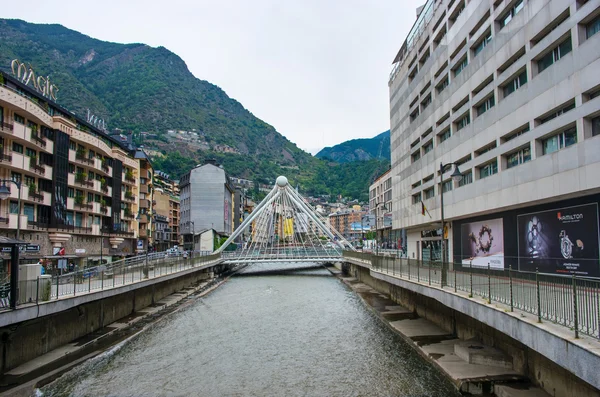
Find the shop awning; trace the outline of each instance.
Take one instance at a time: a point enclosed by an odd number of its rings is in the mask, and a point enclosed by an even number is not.
[[[79,258],[83,258],[83,257],[76,255],[49,255],[42,258],[47,259],[62,259]]]

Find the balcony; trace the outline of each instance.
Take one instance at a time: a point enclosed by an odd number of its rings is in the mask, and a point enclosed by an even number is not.
[[[44,201],[44,195],[36,191],[30,187],[29,186],[28,197],[34,201],[41,203]]]
[[[0,162],[12,162],[12,156],[7,154],[0,153]]]
[[[46,140],[41,137],[37,132],[38,131],[32,131],[31,134],[32,141],[37,145],[43,148],[46,148],[47,145]]]
[[[8,224],[9,222],[9,218],[7,213],[7,217],[4,217],[0,216],[0,224],[5,225],[3,224]]]
[[[36,221],[27,219],[27,228],[30,229],[47,229],[49,225],[49,224],[48,220],[40,220]]]
[[[150,209],[150,201],[146,199],[140,199],[140,208]]]
[[[75,208],[79,208],[85,210],[89,210],[89,211],[93,210],[93,204],[91,203],[86,203],[84,197],[82,196],[76,196],[74,202],[74,204]]]
[[[93,166],[94,164],[94,159],[92,158],[88,158],[84,153],[78,152],[77,152],[75,156],[75,160],[80,163]]]
[[[124,200],[132,201],[133,202],[135,201],[136,197],[132,192],[128,191],[127,190],[124,194]]]
[[[44,166],[37,164],[37,159],[34,157],[30,157],[29,164],[31,170],[40,175],[45,175],[46,170],[45,170]]]
[[[8,133],[9,134],[13,134],[14,127],[13,124],[12,124],[4,122],[0,123],[0,132]]]
[[[87,174],[83,173],[76,173],[74,179],[75,183],[84,186],[91,188],[95,187],[94,186],[94,182],[87,179]]]

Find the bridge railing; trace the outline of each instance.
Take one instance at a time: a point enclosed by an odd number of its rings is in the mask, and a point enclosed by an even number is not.
[[[198,267],[216,260],[220,259],[220,254],[200,253],[194,253],[170,255],[166,252],[159,252],[140,255],[113,262],[107,265],[102,265],[75,270],[64,274],[38,276],[35,280],[20,281],[19,286],[18,304],[38,303],[61,298],[67,296],[74,296],[139,282]],[[8,307],[8,298],[0,298],[0,307]]]
[[[505,304],[512,313],[515,309],[535,315],[539,322],[546,320],[565,326],[573,330],[576,338],[582,333],[600,339],[600,280],[576,276],[568,276],[519,271],[509,269],[497,269],[466,266],[461,263],[449,263],[443,270],[440,261],[425,261],[398,257],[391,255],[376,255],[371,253],[343,251],[344,257],[362,263],[375,271],[411,281],[455,292],[460,291],[467,292],[469,297],[480,296],[489,302]]]
[[[241,250],[221,252],[222,258],[230,260],[241,260],[246,259],[250,260],[261,259],[267,260],[284,259],[320,258],[337,258],[341,257],[341,251],[333,249],[321,248],[323,249],[306,249],[299,247],[279,247],[275,248],[269,248],[258,250]]]

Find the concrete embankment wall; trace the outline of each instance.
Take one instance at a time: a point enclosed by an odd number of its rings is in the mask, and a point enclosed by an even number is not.
[[[553,396],[599,397],[600,393],[598,389],[555,362],[520,341],[489,325],[444,304],[438,300],[373,276],[369,268],[350,264],[350,274],[378,291],[389,295],[392,300],[413,311],[420,317],[425,318],[446,331],[455,335],[461,339],[470,339],[474,338],[486,344],[497,348],[512,356],[514,369],[526,375],[532,382]],[[557,346],[559,355],[566,356],[574,353],[575,348],[571,345],[564,344],[563,346]],[[598,380],[600,376],[598,369],[591,367],[591,377],[593,382],[595,372]],[[587,362],[581,362],[576,365],[587,366]],[[577,372],[586,373],[585,367],[582,371],[577,368]]]
[[[11,323],[0,328],[0,337],[2,353],[0,359],[1,375],[22,364],[94,332],[118,320],[125,318],[173,293],[207,279],[212,269],[204,268],[185,272],[122,287],[45,303],[28,309],[43,313],[47,311],[52,313],[35,317],[30,314],[26,320]],[[45,305],[60,305],[63,310],[43,308]]]

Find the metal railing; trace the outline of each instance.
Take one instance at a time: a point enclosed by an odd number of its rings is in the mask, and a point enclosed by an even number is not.
[[[191,269],[219,259],[221,255],[204,252],[200,253],[190,253],[185,255],[178,253],[169,255],[165,252],[158,252],[124,259],[105,265],[76,269],[63,274],[51,274],[39,276],[33,280],[24,280],[19,282],[18,305],[35,303],[36,304],[69,296],[75,296],[135,283]],[[7,308],[9,304],[8,294],[9,290],[8,284],[1,284],[0,289],[0,308]]]
[[[570,328],[578,339],[580,333],[600,339],[600,280],[576,276],[543,274],[538,272],[513,271],[511,267],[502,270],[496,269],[467,266],[461,263],[450,264],[443,275],[441,262],[429,262],[406,258],[399,258],[392,255],[387,256],[361,252],[343,251],[344,257],[360,261],[375,271],[411,281],[455,292],[460,291],[467,292],[469,297],[480,296],[490,303],[494,302],[506,305],[511,312],[516,309],[535,315],[538,321],[546,320]]]

